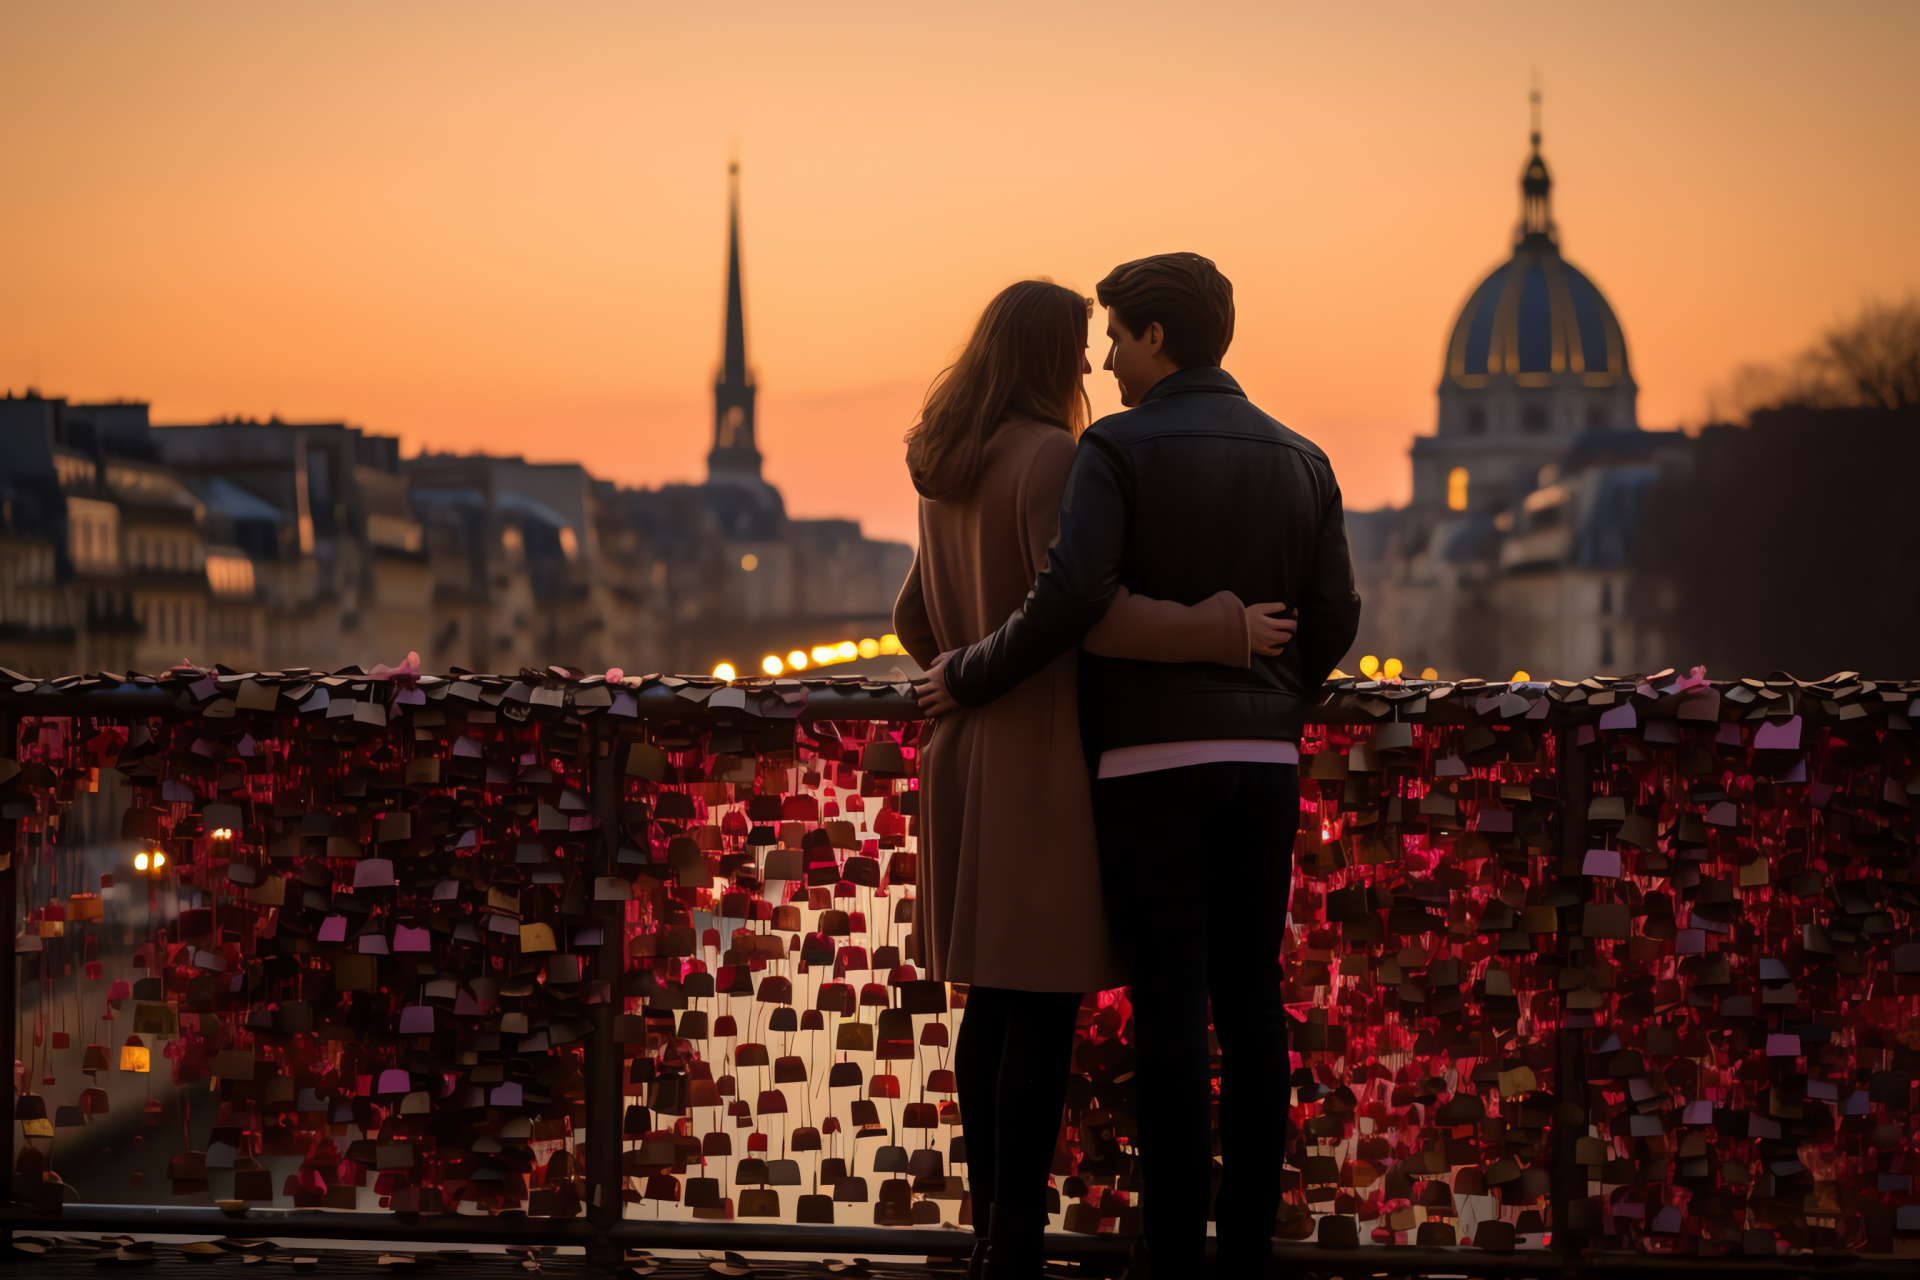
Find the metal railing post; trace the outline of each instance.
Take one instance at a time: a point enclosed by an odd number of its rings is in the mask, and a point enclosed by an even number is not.
[[[592,1006],[594,1032],[585,1065],[589,1141],[587,1167],[589,1220],[598,1231],[595,1265],[610,1267],[619,1263],[619,1246],[609,1241],[606,1233],[623,1218],[624,1179],[621,1174],[623,1114],[622,1055],[615,1037],[616,1015],[623,1006],[624,929],[625,903],[618,901],[599,901],[596,896],[592,910],[602,929],[594,980],[607,982],[608,999]],[[593,757],[591,809],[599,824],[603,854],[597,874],[615,876],[620,842],[619,791],[622,769],[617,757],[618,733],[602,716],[590,722]]]
[[[1568,1227],[1572,1203],[1587,1196],[1587,1170],[1578,1160],[1577,1140],[1586,1133],[1586,1053],[1582,1030],[1564,1026],[1565,994],[1561,995],[1563,1024],[1556,1033],[1556,1102],[1552,1134],[1550,1198],[1553,1248],[1565,1261],[1574,1261],[1584,1252],[1585,1238]],[[1566,724],[1556,730],[1556,753],[1563,803],[1559,850],[1560,867],[1579,864],[1587,846],[1588,818],[1592,794],[1591,761],[1587,748],[1578,743],[1579,727]],[[1556,936],[1558,955],[1563,967],[1572,955],[1571,922],[1565,920]],[[1590,896],[1590,884],[1580,876],[1580,899],[1583,904]]]
[[[0,1084],[0,1100],[4,1105],[4,1118],[9,1136],[6,1165],[9,1180],[17,1160],[14,1079],[14,1064],[17,1060],[18,978],[16,934],[22,926],[17,889],[17,872],[20,855],[17,820],[0,819],[14,824],[10,851],[4,869],[0,869],[0,905],[4,908],[7,932],[0,944],[0,1008],[0,1060],[6,1067],[4,1084]],[[5,749],[4,758],[16,759],[18,754],[15,718],[11,711],[0,707],[0,735],[4,735]],[[12,1231],[6,1233],[10,1245]]]

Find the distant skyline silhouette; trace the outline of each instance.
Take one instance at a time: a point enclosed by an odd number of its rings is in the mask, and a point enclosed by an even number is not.
[[[1594,15],[1513,4],[1440,11],[1409,5],[1358,13],[1226,3],[1170,20],[1164,7],[984,4],[951,14],[877,6],[672,12],[596,3],[538,12],[500,4],[264,10],[237,4],[110,10],[24,2],[0,10],[0,138],[12,177],[0,213],[0,388],[151,400],[159,422],[218,416],[342,418],[421,447],[574,459],[629,485],[701,478],[710,441],[730,157],[741,160],[744,271],[764,468],[796,514],[858,516],[873,534],[911,538],[914,507],[898,443],[924,390],[1001,284],[1041,273],[1086,290],[1117,260],[1177,248],[1208,253],[1236,283],[1241,325],[1227,364],[1260,403],[1328,448],[1354,507],[1405,500],[1411,437],[1431,431],[1448,321],[1509,246],[1536,72],[1564,242],[1621,311],[1647,426],[1696,422],[1737,364],[1789,355],[1873,295],[1895,300],[1920,287],[1920,246],[1907,225],[1920,195],[1920,84],[1905,65],[1920,41],[1920,10],[1909,4],[1622,6]],[[1094,374],[1095,411],[1118,407],[1107,375]]]

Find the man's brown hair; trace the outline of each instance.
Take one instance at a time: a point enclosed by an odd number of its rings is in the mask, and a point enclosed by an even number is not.
[[[1111,308],[1130,334],[1138,338],[1156,320],[1163,328],[1165,356],[1181,368],[1220,365],[1233,337],[1235,314],[1231,284],[1210,260],[1195,253],[1169,253],[1140,259],[1115,267],[1096,287],[1099,304]]]

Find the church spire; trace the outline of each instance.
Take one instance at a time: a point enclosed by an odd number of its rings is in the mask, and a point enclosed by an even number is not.
[[[748,380],[746,369],[743,294],[742,290],[739,239],[738,162],[729,165],[729,233],[727,294],[722,382],[731,386],[744,386]]]
[[[747,365],[739,228],[739,167],[737,161],[729,164],[729,227],[726,302],[722,365],[715,387],[715,425],[713,445],[708,458],[710,480],[724,474],[760,479],[762,459],[755,442],[755,386]]]

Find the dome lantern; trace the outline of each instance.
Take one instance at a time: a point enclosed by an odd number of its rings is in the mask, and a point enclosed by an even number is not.
[[[1551,178],[1541,153],[1540,96],[1536,89],[1531,95],[1532,123],[1530,134],[1531,153],[1522,174],[1522,216],[1516,243],[1523,244],[1537,237],[1550,243],[1557,242],[1556,230],[1552,221],[1550,205]]]

